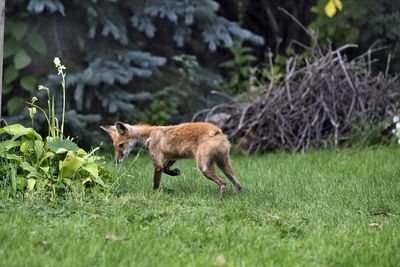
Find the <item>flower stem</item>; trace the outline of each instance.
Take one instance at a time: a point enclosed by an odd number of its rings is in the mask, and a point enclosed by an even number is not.
[[[65,75],[66,74],[62,73],[62,81],[63,97],[63,104],[62,115],[61,128],[61,132],[62,138],[64,135],[64,126],[65,114],[66,98],[66,94],[65,79]]]

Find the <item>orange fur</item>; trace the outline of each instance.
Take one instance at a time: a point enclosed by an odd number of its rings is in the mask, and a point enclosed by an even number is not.
[[[154,189],[158,189],[160,182],[162,172],[174,176],[181,172],[177,169],[169,169],[176,160],[184,158],[195,158],[198,167],[207,178],[215,182],[218,186],[220,190],[220,197],[222,198],[225,191],[226,183],[216,174],[214,166],[215,163],[231,181],[239,192],[242,188],[240,184],[236,179],[229,161],[230,143],[226,135],[222,133],[221,129],[214,125],[206,122],[184,123],[178,125],[170,126],[130,125],[117,122],[114,126],[100,127],[109,133],[113,141],[116,161],[120,163],[128,156],[131,149],[136,145],[140,144],[148,148],[152,158],[154,167]]]

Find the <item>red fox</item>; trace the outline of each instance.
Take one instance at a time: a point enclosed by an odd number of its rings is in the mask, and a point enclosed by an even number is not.
[[[222,200],[226,187],[226,183],[216,173],[214,166],[215,163],[229,179],[233,184],[239,193],[242,187],[236,178],[231,167],[229,158],[230,144],[226,135],[222,133],[222,130],[213,124],[205,122],[183,123],[178,125],[168,126],[132,125],[116,122],[114,126],[99,126],[104,130],[109,133],[113,141],[116,162],[120,163],[127,158],[131,150],[134,146],[141,145],[147,148],[152,158],[154,168],[153,185],[153,189],[157,190],[160,185],[162,171],[171,176],[176,176],[180,174],[180,169],[171,169],[171,167],[178,159],[187,158],[195,158],[198,167],[204,176],[216,183],[219,188],[219,195]]]

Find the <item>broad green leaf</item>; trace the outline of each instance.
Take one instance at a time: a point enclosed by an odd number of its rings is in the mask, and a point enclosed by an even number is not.
[[[82,165],[84,163],[84,159],[76,156],[72,151],[69,151],[64,159],[59,166],[60,173],[62,176],[62,178],[68,177],[73,175]]]
[[[40,166],[46,159],[51,158],[55,155],[53,154],[55,153],[47,151],[43,156],[40,161],[39,164]]]
[[[6,105],[9,115],[15,115],[19,114],[23,111],[24,107],[24,101],[19,97],[14,97],[9,100],[8,100]]]
[[[87,154],[88,153],[84,150],[80,148],[76,151],[76,152],[78,156],[86,156]]]
[[[13,125],[8,125],[2,128],[0,128],[0,134],[6,133],[16,138],[22,136],[33,137],[38,140],[42,140],[42,137],[32,128],[27,128],[19,124],[11,124]]]
[[[41,157],[44,151],[43,148],[44,148],[44,144],[43,141],[39,140],[35,140],[34,143],[34,149],[36,157],[36,160],[40,161],[39,160]]]
[[[26,161],[22,161],[24,162],[21,162],[20,167],[24,170],[30,173],[37,173],[37,172],[36,168],[35,168],[27,162]]]
[[[332,17],[336,14],[337,10],[337,9],[333,1],[331,0],[329,0],[328,4],[325,7],[325,12],[328,17]]]
[[[48,167],[40,167],[40,168],[47,176],[49,173],[49,169],[51,169],[47,166]]]
[[[11,33],[15,38],[15,39],[19,41],[20,40],[25,36],[28,30],[28,26],[27,23],[21,22],[16,22],[11,25]]]
[[[91,162],[89,163],[88,163],[83,166],[82,165],[82,169],[86,171],[92,175],[94,177],[98,178],[98,173],[99,175],[98,168],[97,164]]]
[[[63,139],[56,137],[54,138],[49,138],[47,143],[48,147],[49,150],[55,153],[64,153],[68,151],[71,151],[76,152],[79,148],[75,143],[68,139]]]
[[[11,65],[7,67],[4,73],[4,82],[5,84],[9,84],[15,80],[18,76],[18,70],[12,65]]]
[[[20,47],[18,43],[15,39],[11,37],[11,38],[6,39],[4,42],[4,48],[3,55],[4,53],[4,58],[7,58],[13,55],[18,51]]]
[[[20,81],[20,83],[21,87],[27,91],[32,92],[35,90],[37,83],[37,79],[33,76],[24,76]]]
[[[31,141],[26,141],[22,143],[20,147],[20,151],[25,154],[27,154],[28,150],[29,150],[30,142]]]
[[[28,191],[32,191],[36,183],[36,180],[34,179],[28,179],[27,182],[27,187]]]
[[[6,152],[13,148],[21,145],[21,141],[11,140],[4,140],[6,141],[1,141],[0,144],[0,151],[2,151]]]
[[[105,185],[103,181],[100,177],[93,177],[93,180],[98,184],[102,186],[106,186]]]
[[[36,170],[35,172],[31,172],[27,174],[26,178],[30,179],[33,178],[37,179],[41,179],[43,176],[39,174],[40,173]]]
[[[14,160],[18,162],[21,162],[22,160],[23,159],[19,156],[15,154],[7,154],[6,157],[8,160]]]
[[[15,68],[19,70],[24,68],[28,66],[31,62],[32,61],[30,56],[28,55],[24,49],[20,49],[14,56],[14,62]]]
[[[47,45],[44,39],[41,34],[35,33],[33,33],[29,35],[28,40],[29,45],[36,51],[44,55],[46,55],[47,51]]]

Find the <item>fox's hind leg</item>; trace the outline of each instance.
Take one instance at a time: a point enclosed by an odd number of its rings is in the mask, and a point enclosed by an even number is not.
[[[216,183],[219,187],[220,195],[219,194],[220,199],[223,199],[226,187],[226,182],[219,177],[216,173],[214,166],[213,167],[214,162],[209,160],[206,156],[204,158],[200,155],[196,157],[197,164],[199,169],[200,169],[204,176]]]
[[[168,160],[164,162],[163,168],[163,172],[167,174],[168,175],[172,176],[176,176],[180,175],[180,170],[177,168],[171,170],[170,167],[177,161],[175,160]]]
[[[229,179],[235,187],[238,192],[242,190],[242,187],[239,182],[236,178],[233,172],[233,170],[230,163],[229,157],[227,154],[216,160],[217,165],[221,170]]]

